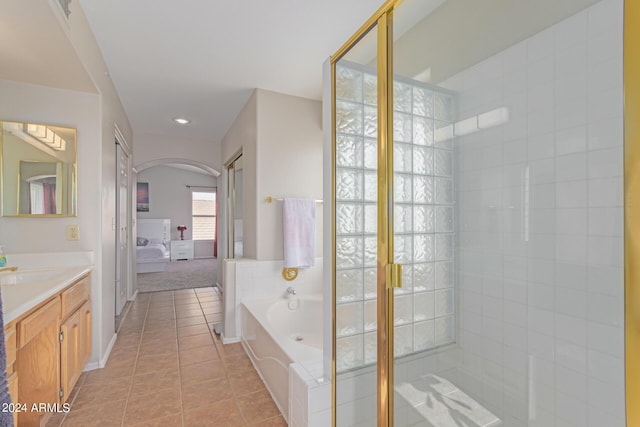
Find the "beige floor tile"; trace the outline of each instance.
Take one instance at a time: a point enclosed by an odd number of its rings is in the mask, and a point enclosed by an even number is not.
[[[208,333],[209,331],[208,327],[205,325],[194,325],[190,326],[187,326],[180,328],[177,329],[178,335],[179,338],[184,337],[201,334]]]
[[[279,416],[262,421],[252,424],[249,425],[249,427],[287,427],[287,423],[286,422],[280,414]]]
[[[263,421],[277,416],[280,414],[278,409],[268,391],[266,389],[257,392],[237,397],[238,404],[245,420],[247,424],[252,424]]]
[[[202,309],[198,307],[193,309],[177,311],[176,313],[176,317],[177,319],[193,317],[198,316],[202,316],[203,314]]]
[[[183,350],[203,346],[212,344],[214,342],[207,328],[207,332],[205,333],[183,337],[178,337],[178,346],[180,350]]]
[[[236,403],[233,399],[219,401],[207,406],[201,407],[191,411],[184,412],[184,425],[191,427],[243,427],[242,417]]]
[[[236,396],[241,396],[266,389],[260,377],[255,371],[248,372],[228,373],[228,379]]]
[[[188,385],[213,379],[223,377],[226,375],[224,365],[218,360],[214,361],[209,361],[190,365],[181,367],[181,381],[183,385]]]
[[[212,342],[211,345],[193,348],[192,349],[182,350],[179,353],[179,362],[181,366],[185,366],[197,363],[214,360],[220,360],[215,347]]]
[[[181,412],[180,390],[176,388],[159,391],[143,395],[131,397],[128,401],[124,421],[124,426],[134,425],[138,423],[145,422],[177,414]]]
[[[177,324],[177,327],[182,327],[196,325],[201,324],[205,324],[206,320],[203,315],[199,315],[199,316],[183,318],[179,318],[176,320]]]
[[[134,368],[135,364],[125,364],[123,365],[117,365],[109,367],[107,365],[105,368],[93,370],[88,372],[85,380],[84,385],[88,384],[99,383],[110,381],[116,379],[124,378],[133,376]]]
[[[154,355],[140,357],[136,366],[135,373],[136,376],[152,372],[156,373],[174,371],[178,369],[178,360],[176,356],[168,356],[164,354],[156,354]]]
[[[102,427],[121,426],[125,408],[126,400],[116,401],[100,405],[89,407],[85,409],[76,411],[72,410],[66,416],[63,422],[63,427],[79,427],[98,426]]]
[[[178,348],[177,340],[166,340],[158,339],[141,344],[139,351],[139,357],[153,355],[165,354],[169,354],[173,355],[177,354]]]
[[[223,345],[218,336],[212,336],[207,323],[218,318],[221,301],[219,295],[208,289],[196,289],[147,294],[141,294],[124,322],[106,368],[84,373],[71,395],[72,411],[63,419],[56,417],[49,425],[56,427],[60,424],[74,426],[187,426],[247,426],[278,427],[286,425],[278,412],[274,412],[275,405],[240,344]],[[208,314],[208,320],[203,314],[203,307]]]
[[[79,392],[72,405],[72,410],[81,410],[89,407],[98,406],[107,403],[117,401],[128,398],[131,385],[131,377],[116,379],[105,381],[100,383],[86,384],[81,388],[81,392]]]
[[[154,419],[149,421],[144,421],[133,426],[138,427],[183,427],[182,418],[182,413],[178,413],[180,414],[171,415],[167,417],[159,418]]]
[[[225,365],[225,368],[228,373],[234,373],[251,372],[255,371],[255,369],[249,358],[246,354],[235,354],[235,355],[224,357],[223,361]]]
[[[234,396],[229,383],[225,377],[221,377],[215,379],[188,385],[183,385],[182,390],[182,396],[183,410],[188,411],[200,407],[209,405],[221,400],[233,398]]]
[[[245,354],[244,350],[241,343],[235,343],[231,344],[223,344],[220,346],[218,348],[221,354],[221,356],[225,357],[230,356],[241,354]]]
[[[199,310],[201,309],[200,304],[196,301],[186,304],[184,304],[176,305],[176,309],[175,307],[176,312],[182,312],[192,310]]]
[[[176,389],[180,387],[180,377],[178,371],[174,371],[170,372],[162,372],[161,374],[157,372],[152,372],[145,374],[137,375],[133,377],[133,381],[131,389],[131,397],[133,397],[151,393],[167,389]]]

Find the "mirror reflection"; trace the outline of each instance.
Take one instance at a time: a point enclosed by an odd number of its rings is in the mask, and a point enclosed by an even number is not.
[[[3,121],[0,142],[2,146],[2,216],[76,216],[76,129],[63,127],[31,123]]]

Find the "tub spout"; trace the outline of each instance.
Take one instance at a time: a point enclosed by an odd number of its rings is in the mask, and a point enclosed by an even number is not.
[[[288,287],[286,291],[288,296],[295,296],[296,294],[296,292],[294,288],[290,286],[291,287]]]

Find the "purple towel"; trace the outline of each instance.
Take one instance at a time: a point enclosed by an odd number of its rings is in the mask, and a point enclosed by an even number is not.
[[[8,407],[12,401],[9,394],[7,377],[6,372],[6,364],[7,366],[4,326],[1,292],[0,294],[0,405],[4,408]],[[8,411],[0,411],[0,427],[11,427],[14,425],[13,420],[13,414]]]

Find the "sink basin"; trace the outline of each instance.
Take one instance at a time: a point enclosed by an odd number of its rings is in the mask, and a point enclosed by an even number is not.
[[[49,280],[61,274],[60,270],[50,269],[52,270],[29,270],[4,273],[0,273],[0,285],[14,285],[25,284]]]

